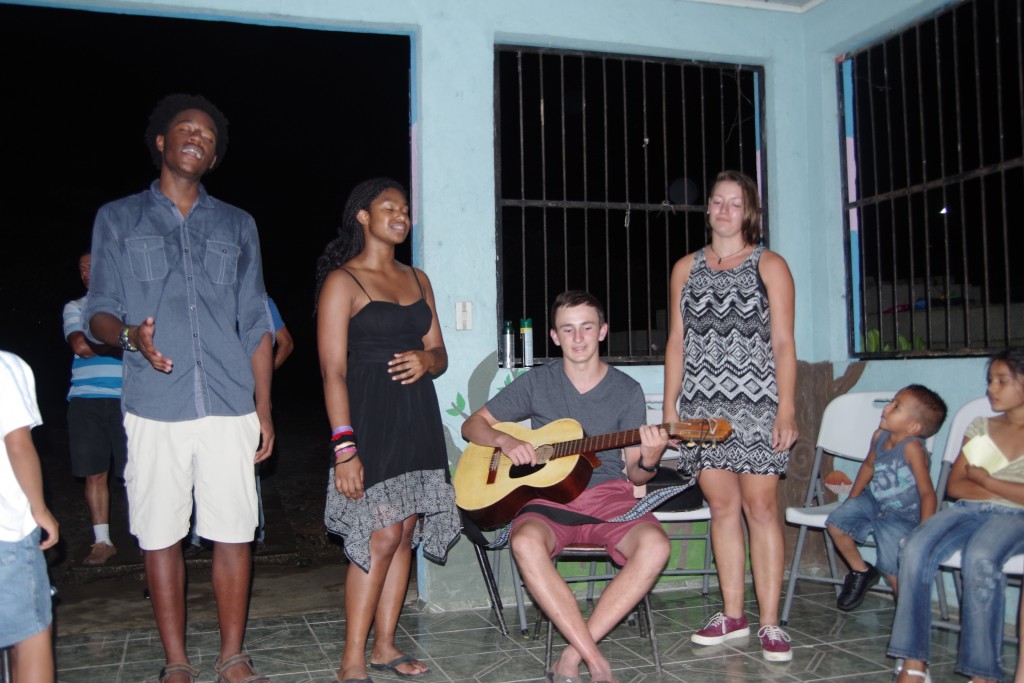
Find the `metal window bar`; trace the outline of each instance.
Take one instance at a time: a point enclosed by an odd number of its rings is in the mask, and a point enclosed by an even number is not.
[[[759,126],[749,123],[764,111],[758,86],[764,72],[758,67],[515,46],[498,46],[495,67],[498,293],[497,330],[504,320],[532,317],[535,330],[548,330],[547,308],[557,293],[568,288],[589,289],[605,304],[611,330],[602,353],[615,362],[650,362],[662,359],[667,325],[668,280],[672,264],[683,255],[706,244],[705,196],[717,171],[733,167],[762,179]],[[546,334],[534,334],[534,356],[539,362],[559,354]]]
[[[843,116],[854,138],[843,146],[845,182],[843,186],[850,290],[851,349],[855,355],[869,357],[987,354],[1006,346],[1024,344],[1024,272],[1010,267],[1010,257],[1022,248],[1020,203],[1012,200],[1024,190],[1024,37],[1021,30],[1022,0],[967,0],[925,18],[893,36],[841,58],[837,73]]]

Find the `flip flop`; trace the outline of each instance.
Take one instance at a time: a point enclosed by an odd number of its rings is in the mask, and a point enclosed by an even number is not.
[[[581,679],[577,677],[571,677],[558,674],[551,670],[545,671],[545,677],[548,683],[581,683]]]
[[[414,678],[430,672],[429,668],[420,673],[411,674],[400,671],[397,667],[403,664],[415,662],[415,658],[408,654],[404,654],[396,658],[385,664],[376,663],[370,662],[370,668],[383,671],[390,671],[401,677],[408,678]]]

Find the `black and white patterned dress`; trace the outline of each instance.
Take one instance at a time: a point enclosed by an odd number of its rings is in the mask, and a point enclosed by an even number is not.
[[[775,453],[770,443],[777,411],[778,393],[771,342],[769,302],[766,289],[758,269],[759,260],[765,249],[757,246],[741,264],[729,270],[713,271],[705,260],[705,248],[695,253],[690,275],[683,289],[680,303],[684,326],[684,370],[679,409],[681,419],[722,418],[732,423],[733,434],[719,446],[701,449],[699,468],[758,474],[785,474],[789,452]]]

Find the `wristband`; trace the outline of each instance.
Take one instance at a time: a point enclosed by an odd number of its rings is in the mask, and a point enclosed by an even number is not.
[[[354,433],[352,427],[347,425],[343,425],[345,426],[340,426],[333,429],[331,439],[334,440],[338,439],[341,435],[350,435]]]
[[[644,465],[642,461],[642,457],[638,458],[637,465],[639,468],[647,472],[653,473],[658,470],[658,463],[651,467]]]
[[[333,468],[341,464],[345,464],[351,461],[357,457],[358,453],[356,452],[351,455],[351,456],[344,460],[340,460],[335,462],[331,467]]]
[[[119,342],[122,350],[129,352],[137,352],[138,348],[130,341],[129,334],[131,328],[125,325],[120,332],[119,337]]]

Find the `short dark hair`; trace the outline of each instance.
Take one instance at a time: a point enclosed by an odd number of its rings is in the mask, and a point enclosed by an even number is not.
[[[921,437],[928,438],[938,433],[947,415],[947,406],[941,397],[934,391],[920,384],[913,384],[901,389],[912,395],[919,405],[919,419],[922,425]]]
[[[733,170],[724,170],[717,175],[711,188],[712,193],[716,184],[723,182],[734,182],[740,186],[744,201],[742,224],[742,234],[746,244],[757,245],[761,240],[761,209],[757,185],[754,180],[744,173]],[[710,230],[709,213],[705,217],[707,226]]]
[[[593,307],[597,310],[599,317],[599,324],[604,324],[606,321],[604,308],[600,301],[590,293],[583,290],[568,290],[558,295],[551,306],[550,313],[550,326],[552,330],[556,329],[556,315],[559,310],[563,308],[573,308],[584,305]]]
[[[215,153],[218,167],[222,162],[226,153],[228,138],[228,120],[218,107],[202,95],[175,93],[163,97],[156,105],[150,115],[145,137],[152,160],[158,170],[162,168],[163,156],[156,144],[156,136],[166,136],[173,119],[181,112],[190,109],[196,109],[204,112],[212,119],[216,132],[216,140]]]

